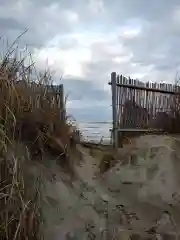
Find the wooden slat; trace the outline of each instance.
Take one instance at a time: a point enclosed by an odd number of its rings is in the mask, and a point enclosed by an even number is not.
[[[163,132],[163,130],[159,129],[149,129],[135,128],[119,128],[121,129],[117,129],[117,131],[124,132],[160,132],[158,131]]]
[[[112,105],[114,110],[113,121],[113,126],[114,132],[151,132],[156,130],[148,129],[146,128],[150,118],[152,122],[157,113],[164,112],[168,112],[172,111],[172,107],[175,106],[175,100],[177,97],[177,93],[180,92],[180,87],[171,84],[159,83],[152,83],[148,82],[144,83],[136,79],[135,80],[129,77],[127,78],[122,75],[118,75],[117,73],[113,73],[117,80],[113,82],[117,84],[113,88],[112,95],[115,94],[116,96],[115,98],[112,96],[113,101]],[[112,85],[112,81],[108,84]],[[162,131],[159,129],[157,131]]]
[[[176,93],[176,91],[171,89],[169,90],[167,90],[162,87],[157,89],[153,87],[151,88],[143,86],[132,85],[124,83],[122,84],[117,84],[118,87],[130,88],[133,89],[144,90],[152,92],[156,92],[160,93],[171,94],[175,95]],[[107,84],[112,85],[112,83],[110,82]]]

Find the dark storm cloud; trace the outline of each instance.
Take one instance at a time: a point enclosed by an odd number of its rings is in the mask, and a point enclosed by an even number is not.
[[[62,33],[70,31],[73,26],[73,19],[71,19],[71,15],[76,14],[72,11],[62,7],[60,1],[27,1],[19,0],[18,2],[13,0],[4,2],[5,1],[0,0],[0,32],[2,32],[4,37],[7,37],[9,40],[14,39],[26,29],[29,30],[22,40],[23,43],[29,44],[37,46],[43,46],[46,42],[54,37],[58,33]],[[11,32],[9,31],[11,28]]]
[[[12,30],[17,29],[21,30],[25,29],[25,26],[17,20],[12,18],[1,18],[0,16],[0,28],[6,30]]]

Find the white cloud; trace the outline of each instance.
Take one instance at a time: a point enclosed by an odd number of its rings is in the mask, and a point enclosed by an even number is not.
[[[65,11],[67,12],[65,13],[68,20],[70,24],[74,24],[75,22],[75,24],[79,23],[79,19],[80,21],[79,16],[76,12],[75,12],[68,10],[69,11]]]
[[[120,57],[118,56],[117,56],[111,60],[113,60],[113,61],[119,64],[124,63],[129,63],[133,55],[131,52],[129,55]],[[136,66],[136,64],[134,63],[132,63],[132,66]]]
[[[57,36],[48,43],[46,47],[35,51],[34,57],[38,63],[43,65],[43,62],[47,63],[47,59],[50,66],[59,74],[63,74],[64,77],[78,77],[84,80],[87,79],[97,82],[97,84],[103,88],[107,83],[111,72],[122,63],[124,64],[131,65],[130,61],[132,57],[131,51],[120,43],[119,39],[118,28],[108,34],[105,32],[75,32],[71,34],[66,34],[61,36]],[[98,71],[98,67],[104,62],[104,68]],[[106,79],[105,81],[104,75],[106,75]],[[105,64],[109,64],[106,66]]]
[[[113,3],[108,0],[90,0],[86,1],[80,0],[63,0],[59,1],[55,0],[8,0],[10,1],[0,0],[0,29],[1,33],[4,37],[8,36],[10,41],[27,28],[29,31],[23,41],[37,46],[33,49],[33,56],[37,64],[38,69],[44,69],[48,64],[55,73],[55,79],[57,82],[61,75],[68,81],[78,79],[83,80],[78,82],[79,86],[71,90],[79,92],[76,95],[80,100],[69,103],[68,108],[74,107],[80,111],[87,108],[89,109],[88,118],[99,114],[99,118],[107,117],[106,113],[97,113],[88,107],[91,105],[98,106],[98,101],[105,109],[105,103],[101,103],[107,98],[107,101],[110,105],[111,93],[110,86],[108,86],[111,72],[115,71],[126,76],[130,76],[142,80],[172,82],[176,72],[180,65],[180,44],[179,40],[180,34],[180,16],[179,18],[180,7],[179,0],[160,0],[144,1],[140,0],[134,1],[114,0]],[[83,82],[91,82],[101,91],[95,93],[94,87],[86,90],[93,92],[91,103],[88,97],[89,103],[82,101],[88,95],[85,89],[89,86],[81,87]],[[101,96],[100,92],[104,92]]]
[[[60,46],[56,47],[50,47],[44,48],[40,50],[38,50],[38,48],[34,54],[35,61],[39,64],[37,65],[43,65],[47,63],[48,61],[49,66],[54,70],[55,70],[57,74],[62,74],[64,78],[65,77],[77,77],[82,78],[86,76],[85,68],[83,68],[83,67],[85,63],[90,61],[91,59],[91,53],[89,49],[85,47],[78,47],[70,49],[64,49]]]
[[[126,39],[130,39],[135,37],[139,35],[141,31],[141,28],[139,27],[137,28],[131,28],[123,31],[121,35],[120,33],[120,36]]]
[[[104,8],[104,4],[103,0],[89,0],[88,7],[91,13],[97,15],[95,14],[99,14],[101,13],[105,10]]]
[[[52,23],[56,25],[54,26],[57,26],[63,22],[66,24],[77,24],[79,21],[79,15],[75,12],[71,10],[61,9],[61,7],[59,3],[54,3],[44,8],[44,16],[46,16],[46,23]],[[53,27],[52,25],[51,27]]]
[[[174,11],[172,11],[172,19],[174,22],[176,24],[180,25],[180,7],[175,7]]]

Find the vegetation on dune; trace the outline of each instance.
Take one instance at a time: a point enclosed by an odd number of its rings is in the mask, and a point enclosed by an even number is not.
[[[39,204],[40,192],[40,186],[41,182],[38,178],[33,188],[33,193],[28,193],[30,189],[27,190],[26,180],[27,170],[24,164],[29,161],[42,161],[46,157],[57,159],[58,163],[63,165],[66,169],[70,170],[71,154],[71,149],[75,149],[75,143],[79,135],[77,131],[73,129],[67,120],[62,86],[55,88],[52,84],[50,73],[47,71],[39,76],[34,74],[34,64],[26,66],[24,58],[20,60],[16,58],[18,49],[13,44],[1,61],[0,68],[0,239],[39,239],[39,228],[41,220],[41,213]]]
[[[81,153],[79,153],[76,147],[76,143],[80,140],[80,133],[68,120],[66,113],[66,100],[63,93],[63,86],[53,86],[50,72],[46,70],[43,74],[37,75],[33,62],[27,66],[26,62],[26,58],[20,59],[17,56],[18,48],[13,44],[0,62],[0,239],[31,239],[42,239],[40,235],[40,228],[43,220],[40,205],[42,180],[39,176],[33,181],[28,180],[28,172],[27,163],[37,161],[42,163],[46,160],[51,161],[53,158],[71,176],[73,176],[73,164],[74,158],[81,158]],[[91,148],[89,153],[94,158],[99,160],[99,170],[100,174],[104,173],[110,168],[115,165],[120,158],[111,146],[102,146],[101,142],[95,146],[86,146],[84,143],[84,147]],[[180,94],[175,94],[175,102],[172,108],[172,112],[170,120],[166,121],[164,132],[173,133],[179,133],[179,121],[180,117],[179,112]],[[124,139],[124,144],[129,144],[133,138],[128,136]]]

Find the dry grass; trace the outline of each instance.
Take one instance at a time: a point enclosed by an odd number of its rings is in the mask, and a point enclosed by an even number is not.
[[[88,152],[90,156],[92,156],[97,161],[98,169],[99,173],[102,174],[111,168],[117,163],[118,157],[111,145],[104,145],[100,143],[98,144],[84,143],[83,146],[89,150]]]
[[[9,48],[0,65],[0,157],[0,239],[39,239],[40,209],[39,205],[40,191],[40,180],[37,179],[34,189],[34,194],[27,197],[26,181],[24,168],[25,162],[34,160],[43,161],[43,158],[48,155],[57,158],[60,164],[63,162],[64,166],[69,164],[70,149],[74,147],[75,144],[73,140],[74,132],[71,125],[67,123],[65,111],[65,106],[62,86],[55,90],[51,83],[51,75],[47,71],[40,77],[33,74],[34,65],[26,66],[25,59],[17,60],[16,55],[17,50],[14,44]]]

